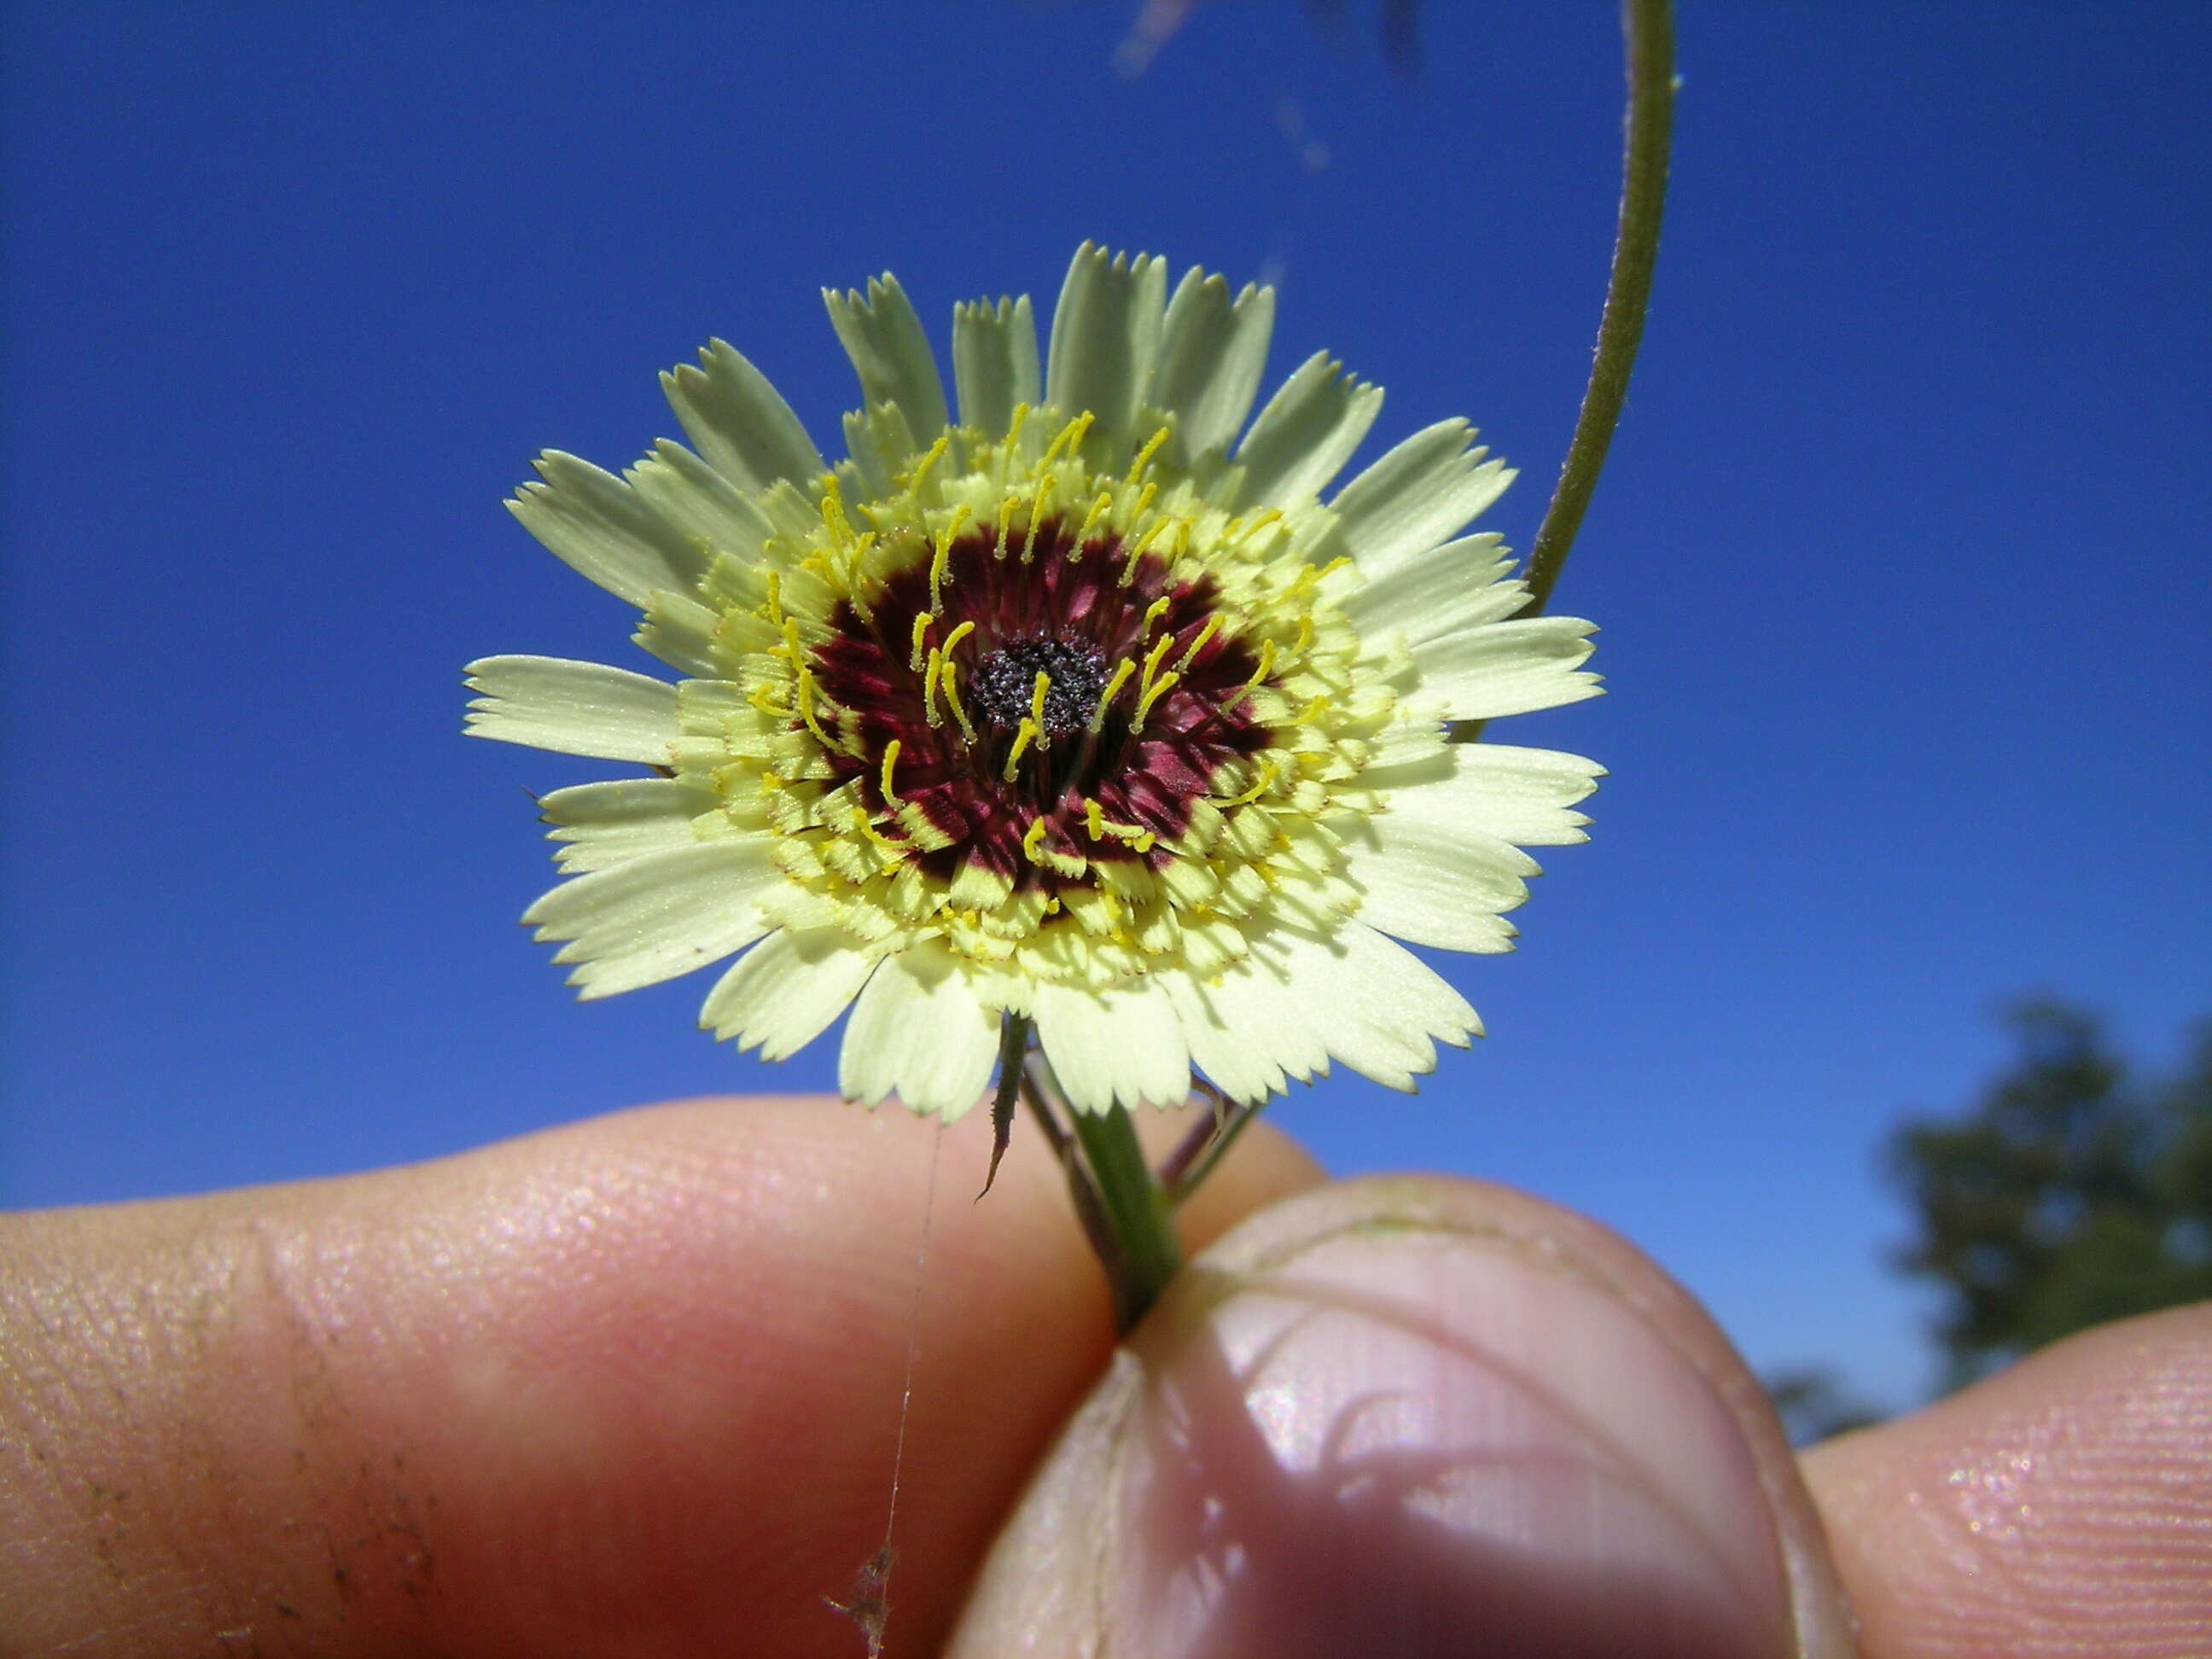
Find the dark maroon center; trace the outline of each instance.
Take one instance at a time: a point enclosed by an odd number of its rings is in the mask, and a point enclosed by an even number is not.
[[[1028,563],[1018,556],[1026,536],[1011,537],[1002,556],[994,525],[974,526],[951,544],[933,593],[927,546],[868,599],[867,613],[842,601],[830,617],[833,636],[810,653],[821,693],[857,723],[859,756],[833,750],[829,763],[878,815],[895,805],[920,811],[949,844],[912,855],[929,872],[948,881],[965,862],[984,865],[1022,886],[1055,890],[1068,880],[1030,854],[1043,850],[1097,861],[1164,861],[1173,855],[1155,842],[1136,850],[1142,831],[1163,841],[1181,836],[1224,763],[1263,748],[1267,736],[1249,715],[1248,694],[1259,664],[1254,650],[1214,617],[1218,591],[1210,577],[1177,582],[1155,553],[1129,558],[1118,541],[1096,536],[1079,546],[1067,520],[1040,525]],[[951,640],[953,698],[929,674],[927,652]],[[1023,731],[1036,715],[1037,675],[1048,679],[1037,730]],[[896,738],[889,782],[893,801],[884,796],[885,757]],[[893,840],[907,838],[895,821],[878,827]],[[1145,703],[1147,658],[1154,695]],[[1103,828],[1091,833],[1092,803]]]
[[[1043,733],[1054,738],[1068,735],[1085,726],[1109,678],[1110,668],[1099,647],[1084,637],[1073,636],[1017,636],[985,654],[975,669],[969,705],[976,719],[1000,730],[1014,730],[1032,714],[1037,674],[1047,676],[1048,690],[1042,704]]]

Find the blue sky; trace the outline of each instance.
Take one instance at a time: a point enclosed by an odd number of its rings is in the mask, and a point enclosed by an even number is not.
[[[1289,0],[1203,3],[1137,77],[1112,67],[1135,4],[945,0],[925,7],[12,5],[4,11],[5,1042],[0,1203],[116,1199],[350,1170],[430,1155],[631,1103],[702,1091],[826,1085],[832,1044],[774,1072],[697,1034],[692,981],[580,1009],[514,919],[550,878],[526,794],[610,769],[461,738],[459,664],[501,650],[631,661],[623,608],[540,551],[499,505],[544,446],[623,465],[672,426],[653,374],[721,333],[763,365],[825,444],[854,394],[817,292],[895,269],[942,339],[956,298],[1029,290],[1046,304],[1084,237],[1281,285],[1274,374],[1323,345],[1390,390],[1373,445],[1462,413],[1524,473],[1488,522],[1525,548],[1559,460],[1588,361],[1617,191],[1619,46],[1606,4],[1431,3],[1416,80],[1384,63],[1368,3],[1333,30]],[[1592,845],[1549,855],[1515,957],[1448,960],[1492,1033],[1409,1100],[1349,1079],[1294,1095],[1279,1112],[1338,1171],[1423,1165],[1494,1176],[1583,1207],[1635,1237],[1707,1297],[1759,1364],[1829,1358],[1893,1402],[1926,1382],[1920,1303],[1881,1266],[1904,1222],[1872,1159],[1900,1109],[1958,1101],[2003,1056],[1993,1004],[2039,986],[2089,1002],[2154,1060],[2212,1003],[2209,284],[2212,15],[2194,4],[1893,6],[1742,3],[1686,7],[1674,206],[1644,356],[1613,463],[1553,609],[1596,618],[1611,696],[1493,730],[1605,761]]]

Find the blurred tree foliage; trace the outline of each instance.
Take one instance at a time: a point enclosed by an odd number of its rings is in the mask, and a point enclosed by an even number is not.
[[[1886,1149],[1887,1167],[1917,1212],[1918,1237],[1896,1257],[1902,1269],[1942,1285],[1945,1298],[1936,1329],[1955,1388],[2027,1352],[2093,1324],[2212,1296],[2212,1022],[2206,1023],[2184,1068],[2172,1078],[2138,1079],[2113,1052],[2094,1016],[2051,999],[2016,1006],[2007,1017],[2019,1054],[1962,1113],[1915,1117],[1899,1127]]]

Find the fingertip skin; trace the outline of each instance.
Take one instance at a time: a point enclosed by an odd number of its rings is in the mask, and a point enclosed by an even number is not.
[[[1048,1157],[1020,1136],[988,1201],[970,1204],[988,1154],[988,1122],[940,1132],[892,1107],[872,1115],[829,1100],[737,1099],[643,1109],[398,1171],[191,1200],[0,1219],[0,1652],[168,1656],[238,1645],[331,1659],[426,1652],[849,1655],[855,1632],[822,1604],[881,1543],[910,1340],[915,1354],[890,1651],[927,1652],[1030,1464],[1112,1346],[1110,1304]],[[1316,1175],[1280,1137],[1250,1136],[1220,1175],[1210,1226]],[[915,1316],[924,1211],[932,1219]]]
[[[1860,1608],[1872,1659],[2180,1659],[2212,1651],[2212,1304],[2201,1304],[2100,1328],[2059,1343],[1921,1413],[1814,1448],[1804,1458],[1808,1481],[1838,1541],[1838,1559]]]

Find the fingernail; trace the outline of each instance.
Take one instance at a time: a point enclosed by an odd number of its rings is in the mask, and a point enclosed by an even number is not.
[[[1286,1255],[1144,1350],[1147,1372],[1114,1460],[1110,1562],[1103,1577],[1114,1650],[1166,1659],[1320,1655],[1644,1656],[1651,1659],[1777,1659],[1792,1650],[1784,1571],[1769,1501],[1733,1416],[1702,1376],[1621,1297],[1524,1242],[1411,1228],[1364,1227],[1324,1237]]]

